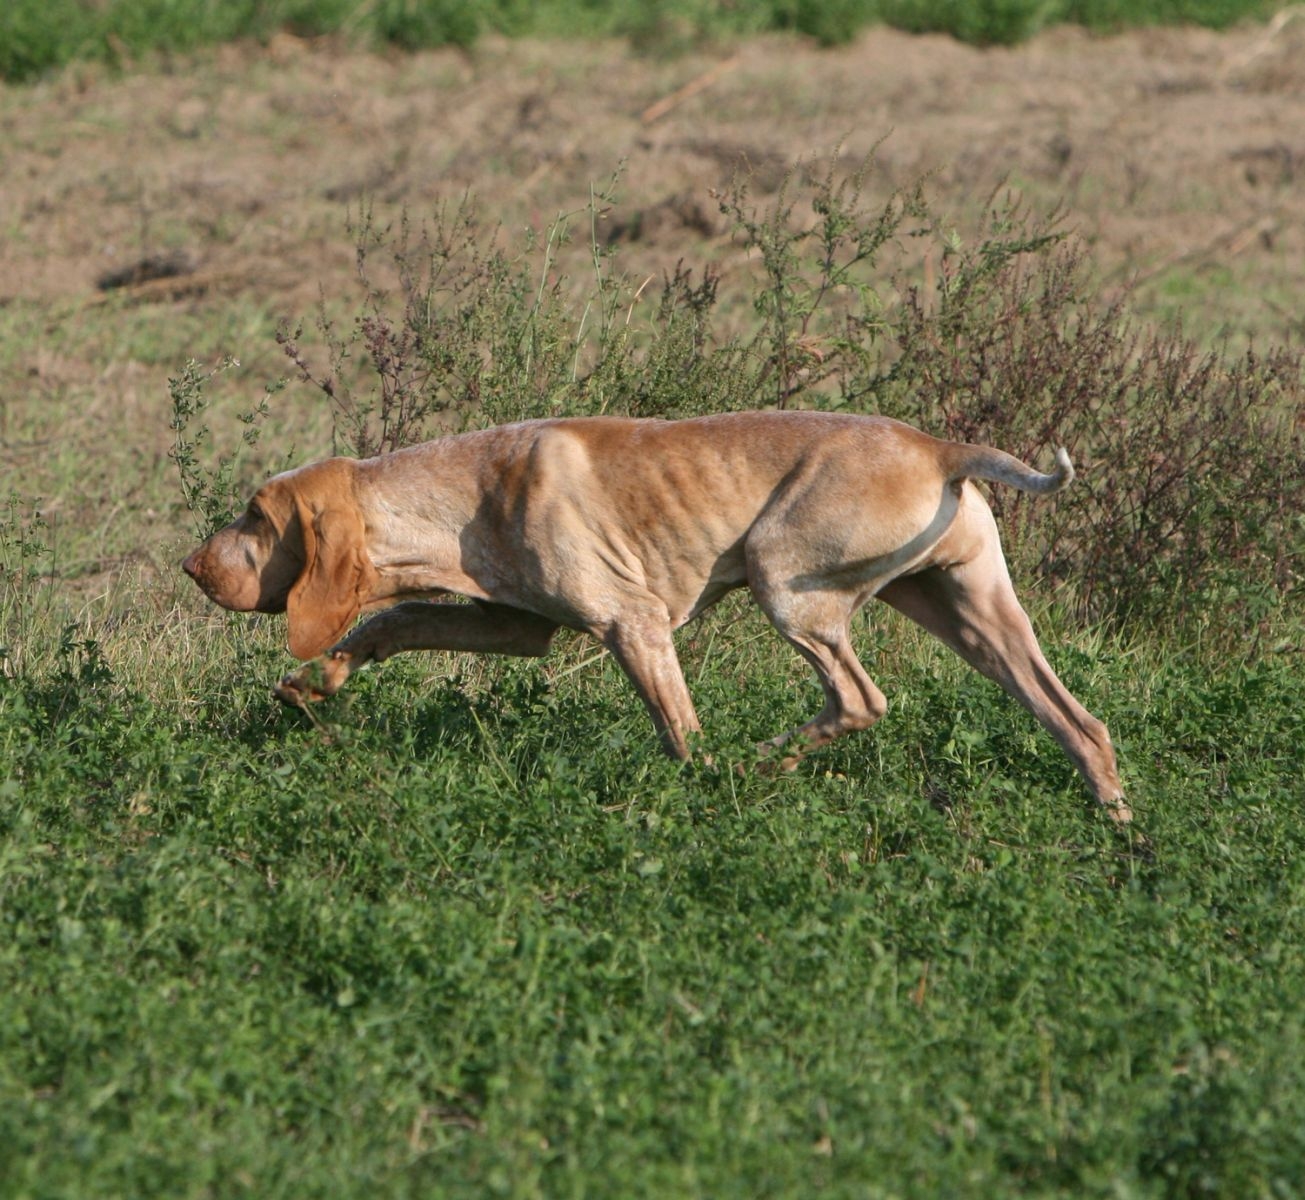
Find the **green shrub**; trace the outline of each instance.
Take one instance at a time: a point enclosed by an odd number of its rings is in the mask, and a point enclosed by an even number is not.
[[[210,431],[207,426],[195,424],[207,407],[205,387],[216,375],[239,364],[229,357],[208,372],[192,360],[185,363],[178,375],[167,380],[172,410],[169,426],[173,434],[173,445],[168,455],[176,463],[184,504],[193,517],[196,536],[203,538],[229,522],[237,511],[243,508],[246,500],[235,480],[236,458],[227,454],[211,465],[201,463],[199,456],[205,450]],[[247,448],[257,444],[261,422],[268,414],[268,398],[264,399],[252,410],[237,415],[244,428],[241,441]],[[268,387],[268,397],[281,388],[278,383]]]
[[[643,48],[676,51],[715,37],[791,28],[828,44],[847,42],[869,24],[884,23],[908,30],[944,32],[980,44],[1017,42],[1055,21],[1072,20],[1098,29],[1140,24],[1191,22],[1220,27],[1242,18],[1267,15],[1277,7],[1271,0],[912,0],[767,0],[740,4],[703,0],[553,0],[532,4],[519,0],[379,0],[368,5],[349,0],[78,0],[8,0],[0,9],[0,78],[22,81],[73,61],[90,60],[122,65],[154,52],[187,52],[208,44],[240,38],[266,39],[280,28],[308,36],[341,33],[376,44],[392,44],[407,49],[444,45],[468,46],[489,29],[515,36],[626,36]]]
[[[483,10],[494,6],[472,3],[462,0],[382,0],[372,8],[373,37],[407,50],[440,45],[470,46],[482,30]]]
[[[1063,0],[899,0],[884,0],[882,16],[886,23],[908,31],[950,33],[961,40],[979,45],[1012,44],[1025,40],[1045,27],[1063,18]]]
[[[1117,30],[1131,26],[1193,24],[1219,29],[1247,19],[1267,17],[1282,6],[1276,2],[1260,4],[1250,0],[1058,0],[1058,19],[1074,22],[1093,29]]]
[[[49,628],[53,594],[45,583],[54,568],[54,556],[47,522],[38,502],[27,502],[15,492],[11,492],[0,509],[0,676],[22,672],[33,657],[39,658],[34,645]]]

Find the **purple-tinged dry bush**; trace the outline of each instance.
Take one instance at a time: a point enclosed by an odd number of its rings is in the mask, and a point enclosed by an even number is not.
[[[1288,346],[1238,354],[1202,348],[1180,330],[1141,329],[1130,319],[1127,294],[1103,297],[1083,244],[1058,232],[1058,216],[1033,220],[1015,202],[993,204],[986,228],[968,244],[940,226],[919,187],[867,204],[868,161],[857,173],[840,173],[836,158],[823,174],[796,168],[768,210],[752,207],[745,179],[717,198],[752,269],[720,277],[677,264],[654,295],[633,288],[594,233],[612,200],[610,188],[513,252],[468,202],[436,211],[428,225],[380,226],[368,213],[355,225],[362,304],[351,325],[320,311],[315,348],[287,329],[280,338],[299,375],[331,402],[339,448],[362,455],[387,450],[451,429],[534,416],[612,413],[669,417],[751,407],[839,408],[893,415],[942,437],[993,444],[1046,467],[1056,446],[1066,445],[1079,473],[1075,485],[1049,503],[996,487],[991,495],[1015,571],[1035,571],[1061,584],[1064,603],[1093,618],[1206,623],[1232,635],[1254,627],[1281,604],[1298,604],[1305,546],[1302,353]],[[560,269],[561,251],[577,228],[589,233],[590,267],[579,284]],[[935,278],[901,277],[901,262],[921,262],[921,242],[940,264]]]
[[[1032,256],[1016,256],[988,268],[979,249],[952,262],[932,307],[919,289],[908,289],[892,330],[900,355],[884,407],[949,439],[994,443],[1028,460],[1046,463],[1053,445],[1067,445],[1078,472],[1075,484],[1048,504],[1005,489],[992,489],[992,502],[1014,561],[1071,584],[1078,604],[1094,615],[1184,617],[1216,611],[1235,621],[1251,619],[1298,590],[1305,539],[1305,447],[1302,443],[1305,392],[1300,351],[1283,347],[1237,355],[1201,348],[1181,331],[1138,330],[1129,321],[1125,298],[1105,302],[1093,289],[1085,251],[1078,242],[1059,242]]]

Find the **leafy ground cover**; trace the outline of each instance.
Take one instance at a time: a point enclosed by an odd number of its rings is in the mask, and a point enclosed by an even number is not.
[[[270,630],[226,635],[227,682],[179,707],[119,681],[93,646],[65,645],[55,672],[0,683],[0,749],[4,752],[0,1057],[0,1170],[9,1196],[404,1195],[1296,1195],[1305,1154],[1300,999],[1305,982],[1298,662],[1283,653],[1242,665],[1137,642],[1084,647],[1050,622],[1057,666],[1116,731],[1145,844],[1090,812],[1067,766],[1025,715],[905,632],[876,671],[895,707],[877,733],[836,748],[782,781],[669,765],[650,744],[638,706],[610,664],[578,670],[576,646],[548,673],[512,665],[460,681],[397,662],[371,676],[320,728],[268,704],[265,683],[282,660]],[[689,668],[714,741],[727,750],[794,718],[814,701],[784,659],[756,647],[758,622],[729,613],[689,648]]]

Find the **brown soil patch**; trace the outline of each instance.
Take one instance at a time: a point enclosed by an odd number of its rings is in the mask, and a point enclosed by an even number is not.
[[[824,50],[793,39],[761,38],[726,54],[653,61],[633,57],[621,44],[491,44],[469,56],[453,51],[385,58],[282,38],[267,50],[227,49],[170,73],[115,79],[85,70],[36,87],[0,91],[6,239],[0,246],[0,299],[60,300],[93,294],[97,280],[167,256],[192,259],[197,276],[221,275],[224,293],[239,285],[292,307],[351,268],[352,250],[341,230],[344,210],[367,196],[383,208],[422,210],[469,189],[506,228],[546,224],[558,211],[583,205],[590,185],[625,163],[620,220],[639,231],[628,255],[632,272],[701,255],[718,230],[708,193],[745,164],[754,172],[753,193],[764,199],[795,160],[843,146],[855,158],[883,139],[877,158],[884,184],[904,184],[929,171],[944,207],[963,213],[1005,180],[1040,204],[1063,199],[1073,223],[1097,243],[1103,269],[1155,270],[1207,253],[1213,262],[1241,258],[1248,270],[1301,260],[1305,162],[1305,25],[1303,20],[1269,35],[1260,26],[1222,35],[1199,30],[1159,30],[1099,39],[1065,28],[1013,49],[974,49],[949,40],[876,30],[845,49]]]

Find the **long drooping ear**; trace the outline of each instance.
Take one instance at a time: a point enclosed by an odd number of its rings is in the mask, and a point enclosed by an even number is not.
[[[325,507],[314,513],[303,495],[296,497],[305,555],[303,570],[287,597],[289,651],[301,661],[317,656],[339,640],[354,621],[378,578],[365,547],[365,526],[360,513],[347,497],[331,497]]]

